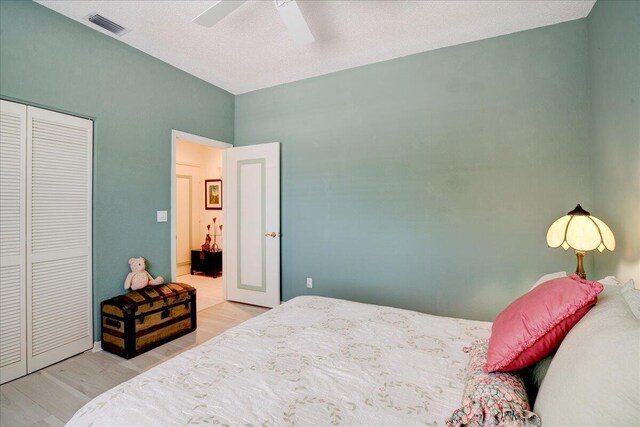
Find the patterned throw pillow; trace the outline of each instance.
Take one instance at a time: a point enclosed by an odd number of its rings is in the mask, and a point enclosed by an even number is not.
[[[484,373],[484,367],[487,358],[488,340],[477,340],[469,347],[465,347],[464,352],[471,354],[466,376],[467,382],[461,408],[457,409],[446,421],[447,427],[470,427],[493,426],[524,427],[541,426],[540,419],[535,413],[531,413],[523,379],[519,374],[499,372],[493,373]]]

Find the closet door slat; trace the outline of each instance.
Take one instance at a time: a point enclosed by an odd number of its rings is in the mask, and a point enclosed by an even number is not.
[[[26,172],[26,125],[27,107],[23,105],[1,100],[0,105],[0,383],[4,383],[26,374],[26,312],[25,243],[26,235],[25,212]]]
[[[92,162],[92,121],[36,108],[28,107],[27,142],[27,295],[27,337],[28,371],[32,372],[63,359],[91,348],[93,344],[92,317],[92,270],[91,265],[92,237],[92,182],[91,178]]]

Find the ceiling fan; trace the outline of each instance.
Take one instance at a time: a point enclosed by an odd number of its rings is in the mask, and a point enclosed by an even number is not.
[[[315,41],[314,37],[309,28],[295,0],[274,0],[275,5],[290,34],[296,43],[302,45],[311,43]],[[208,27],[212,27],[242,5],[247,0],[220,0],[196,17],[192,22]]]

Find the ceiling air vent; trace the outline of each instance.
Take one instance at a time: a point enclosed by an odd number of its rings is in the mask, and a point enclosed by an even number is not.
[[[86,19],[90,22],[118,36],[121,36],[131,30],[122,26],[99,14],[95,13],[87,16]]]

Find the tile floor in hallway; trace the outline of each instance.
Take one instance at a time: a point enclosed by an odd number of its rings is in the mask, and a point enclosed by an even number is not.
[[[197,292],[197,307],[198,311],[211,307],[225,301],[223,297],[223,282],[222,275],[216,278],[200,275],[189,275],[178,276],[176,280],[179,282],[188,284],[196,288]]]

